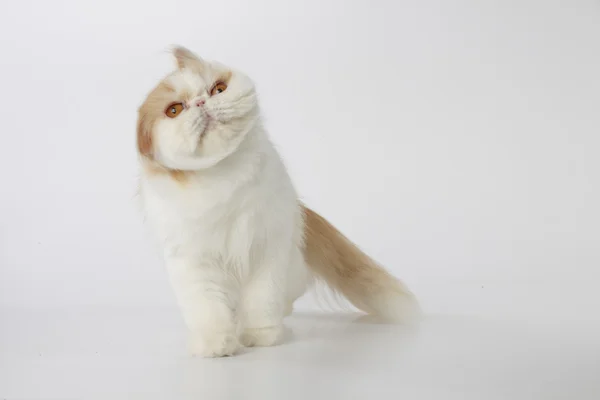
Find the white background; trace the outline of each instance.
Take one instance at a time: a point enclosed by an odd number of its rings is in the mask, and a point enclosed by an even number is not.
[[[561,320],[598,320],[600,265],[600,4],[596,1],[448,1],[436,0],[384,1],[97,1],[17,1],[3,5],[0,15],[1,72],[0,77],[0,135],[0,309],[85,309],[112,307],[152,310],[173,307],[174,301],[156,250],[152,246],[135,199],[137,164],[134,142],[136,111],[148,91],[174,66],[166,50],[173,44],[182,44],[204,56],[246,71],[257,83],[267,126],[305,202],[326,217],[415,291],[428,314],[553,316]]]
[[[456,285],[482,289],[553,286],[560,290],[547,301],[562,301],[600,277],[600,112],[600,6],[595,2],[481,2],[477,1],[331,2],[228,1],[224,2],[109,1],[90,4],[72,1],[10,3],[1,13],[2,62],[0,108],[2,114],[0,300],[2,306],[163,305],[173,302],[156,251],[152,249],[135,200],[137,162],[134,146],[136,110],[152,86],[173,67],[166,49],[176,43],[246,71],[257,82],[268,127],[304,200],[412,287],[431,311],[470,306]],[[514,307],[519,299],[498,298],[497,308]]]

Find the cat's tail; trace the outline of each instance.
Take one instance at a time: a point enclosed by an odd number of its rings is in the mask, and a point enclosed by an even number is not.
[[[370,314],[379,316],[390,322],[405,322],[414,320],[421,312],[416,298],[405,285],[394,277],[364,253],[325,219],[307,207],[303,206],[305,217],[305,241],[304,256],[309,268],[316,277],[325,281],[330,288],[346,297],[355,307]]]

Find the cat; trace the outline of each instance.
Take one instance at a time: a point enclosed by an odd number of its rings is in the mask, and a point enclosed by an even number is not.
[[[148,95],[138,111],[137,142],[140,164],[140,194],[145,216],[160,243],[169,278],[189,333],[191,354],[206,357],[231,356],[243,347],[276,345],[282,341],[284,317],[292,313],[293,303],[318,278],[344,296],[359,309],[392,322],[409,320],[419,314],[419,307],[414,295],[405,286],[366,255],[322,217],[301,203],[284,165],[262,124],[254,83],[243,73],[216,62],[204,60],[186,48],[177,46],[172,50],[177,68],[162,80]]]

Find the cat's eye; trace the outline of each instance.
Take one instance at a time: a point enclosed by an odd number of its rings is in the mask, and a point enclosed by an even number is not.
[[[227,85],[223,82],[217,82],[213,87],[210,92],[210,95],[213,96],[220,93],[224,92],[227,88]]]
[[[169,105],[165,111],[166,115],[171,118],[175,118],[177,116],[183,111],[184,107],[182,103],[176,103]]]

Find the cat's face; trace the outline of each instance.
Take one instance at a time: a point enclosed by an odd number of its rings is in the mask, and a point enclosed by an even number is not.
[[[217,63],[204,61],[186,49],[180,47],[173,50],[179,68],[164,79],[148,96],[139,110],[137,140],[140,154],[166,168],[176,170],[195,170],[209,168],[235,151],[244,138],[251,130],[258,118],[258,106],[253,83],[245,75]]]

